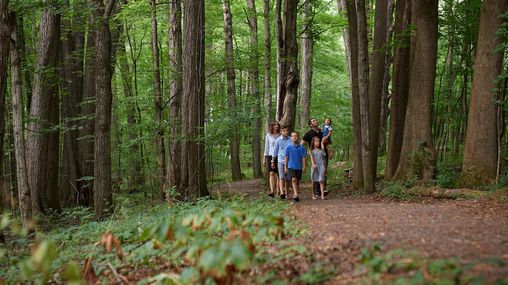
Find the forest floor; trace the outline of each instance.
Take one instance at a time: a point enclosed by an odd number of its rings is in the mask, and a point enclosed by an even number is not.
[[[301,202],[295,203],[287,215],[293,215],[309,229],[301,240],[312,252],[317,262],[332,264],[339,268],[326,284],[349,284],[376,270],[384,281],[394,278],[402,272],[401,266],[410,267],[424,259],[429,265],[432,261],[447,260],[454,260],[457,264],[449,263],[440,267],[454,267],[462,274],[472,274],[481,277],[481,283],[508,278],[508,204],[498,199],[484,198],[473,200],[422,198],[407,200],[397,200],[384,198],[377,194],[369,195],[357,193],[348,188],[332,189],[326,200],[311,200],[311,185],[303,183],[300,190]],[[216,186],[214,192],[230,192],[256,196],[266,188],[262,179],[235,182]],[[431,264],[428,271],[432,271],[436,266]],[[377,259],[373,256],[385,256]],[[430,274],[424,270],[423,274]]]

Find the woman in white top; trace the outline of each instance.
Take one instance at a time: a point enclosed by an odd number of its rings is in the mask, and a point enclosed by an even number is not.
[[[265,139],[265,146],[264,157],[265,155],[264,166],[266,167],[269,174],[270,193],[267,195],[274,197],[276,188],[277,189],[278,173],[277,164],[273,168],[271,162],[274,152],[274,147],[276,139],[280,136],[280,126],[279,122],[275,121],[270,125],[270,132],[266,134]]]

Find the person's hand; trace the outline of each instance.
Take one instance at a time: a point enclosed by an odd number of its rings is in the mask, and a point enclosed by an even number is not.
[[[306,167],[304,164],[302,171],[302,173],[305,173],[306,171]]]
[[[317,164],[312,164],[312,168],[313,166],[315,169],[316,165]]]
[[[263,163],[266,168],[267,164],[266,158]]]
[[[286,166],[284,169],[285,174],[288,174],[288,169]]]
[[[271,162],[271,167],[274,168],[275,168],[275,162]]]

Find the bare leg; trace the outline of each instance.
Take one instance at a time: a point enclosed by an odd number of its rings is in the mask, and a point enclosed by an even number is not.
[[[270,193],[274,193],[276,189],[277,185],[277,174],[274,172],[270,172]]]
[[[312,182],[312,197],[315,201],[316,198],[316,194],[315,196],[316,190],[316,182],[315,184],[313,180]]]
[[[292,180],[292,184],[294,195],[293,193],[293,198],[298,197],[298,192],[297,194],[298,188],[298,179],[295,177],[293,177]]]
[[[319,182],[320,184],[320,189],[321,199],[325,199],[324,193],[324,189],[325,185],[324,180],[323,180]]]

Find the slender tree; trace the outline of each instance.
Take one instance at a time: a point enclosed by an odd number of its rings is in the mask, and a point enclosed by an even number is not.
[[[282,119],[283,106],[284,102],[285,94],[284,77],[285,71],[284,48],[284,35],[283,31],[282,10],[282,0],[275,0],[275,34],[277,45],[276,54],[276,58],[277,67],[276,69],[277,73],[276,104],[276,110],[275,119],[279,121]]]
[[[269,132],[270,124],[274,119],[272,108],[272,91],[271,68],[271,42],[270,13],[271,11],[270,0],[264,0],[264,14],[263,12],[264,20],[264,99],[265,121],[265,133]]]
[[[298,62],[297,64],[298,56],[298,50],[297,35],[296,31],[297,27],[296,23],[297,21],[297,8],[298,0],[286,0],[284,3],[284,70],[284,76],[282,84],[285,92],[282,111],[281,124],[289,127],[289,129],[293,130],[295,126],[295,121],[297,98],[297,94],[299,81]]]
[[[248,20],[250,31],[250,39],[249,43],[250,47],[249,84],[249,94],[252,99],[252,108],[251,113],[255,116],[252,125],[252,140],[253,172],[255,178],[258,178],[262,176],[261,165],[261,138],[260,134],[261,126],[261,119],[259,116],[260,94],[259,85],[259,65],[258,42],[258,30],[256,6],[254,0],[247,0],[248,14]]]
[[[4,164],[3,149],[5,122],[5,101],[7,90],[8,67],[9,55],[10,37],[8,5],[9,6],[8,0],[0,0],[0,151],[0,175],[0,199],[0,211],[3,212],[4,198],[3,200],[4,194],[8,190],[4,188],[3,166]],[[0,242],[4,242],[4,238],[2,230],[0,230]]]
[[[158,186],[161,199],[165,198],[164,190],[163,188],[165,181],[166,169],[165,160],[164,133],[162,126],[161,128],[163,111],[163,101],[160,68],[159,48],[157,26],[157,13],[156,15],[157,5],[156,0],[151,0],[151,22],[152,26],[151,35],[152,59],[152,67],[154,91],[155,122],[157,129],[155,141],[157,154],[158,176]]]
[[[385,172],[385,178],[390,179],[392,178],[398,165],[402,146],[406,113],[409,88],[409,73],[410,49],[409,26],[411,22],[411,0],[397,0],[395,10],[394,40],[395,44],[393,71],[392,90],[390,116],[389,138],[386,163]]]
[[[415,175],[424,182],[428,181],[433,178],[435,162],[435,155],[432,137],[432,100],[434,96],[434,90],[437,54],[438,0],[420,1],[414,0],[412,14],[414,17],[414,21],[416,29],[416,34],[411,46],[414,50],[414,54],[411,58],[410,76],[408,106],[404,131],[404,138],[398,167],[394,175],[394,179],[405,180]]]
[[[354,1],[348,0],[341,0],[342,6],[346,11],[349,24],[348,25],[347,41],[346,45],[348,48],[350,54],[349,59],[349,64],[350,80],[352,99],[352,108],[354,151],[354,156],[353,187],[355,188],[359,188],[363,187],[363,163],[361,147],[362,143],[362,132],[360,114],[360,105],[358,79],[358,31],[357,24],[356,9]]]
[[[204,47],[204,0],[183,0],[183,51],[182,55],[183,77],[183,91],[184,105],[187,109],[181,113],[186,115],[186,123],[184,126],[187,138],[185,151],[187,152],[188,162],[188,187],[187,192],[190,199],[209,195],[206,183],[205,152],[203,137],[204,133],[205,100]]]
[[[175,0],[169,2],[168,25],[168,38],[170,70],[169,102],[169,117],[170,127],[168,144],[169,148],[168,155],[168,180],[169,188],[174,187],[178,187],[186,188],[188,184],[187,173],[187,152],[182,149],[183,145],[180,136],[182,131],[182,127],[186,120],[181,120],[181,116],[182,88],[182,36],[181,23],[182,17],[181,4],[181,0]]]
[[[310,115],[311,100],[313,65],[312,67],[313,59],[313,47],[314,43],[312,25],[313,16],[312,11],[312,1],[308,0],[304,3],[302,15],[303,26],[302,24],[301,49],[302,58],[301,71],[301,78],[300,107],[301,111],[300,116],[300,129],[306,129]]]
[[[498,99],[496,79],[502,71],[504,53],[495,51],[496,47],[502,43],[502,38],[495,33],[504,21],[500,16],[508,10],[508,1],[485,0],[482,4],[475,63],[473,69],[473,79],[470,108],[469,110],[463,164],[463,171],[459,183],[464,186],[475,186],[494,183],[496,178],[498,159],[498,137],[497,122],[499,121],[496,103]]]
[[[236,101],[235,76],[233,52],[233,32],[232,17],[229,0],[223,0],[224,31],[225,35],[225,63],[227,75],[227,84],[228,106],[235,115],[237,110]],[[232,180],[241,180],[240,155],[240,136],[237,128],[232,127],[230,133],[230,142],[231,166]]]
[[[356,4],[358,39],[358,82],[361,128],[362,141],[361,148],[362,154],[363,176],[364,188],[367,192],[371,193],[375,191],[375,176],[373,162],[374,162],[371,141],[371,129],[370,127],[371,121],[369,117],[369,66],[367,28],[367,23],[365,1],[361,0],[357,0]]]

